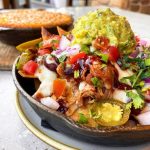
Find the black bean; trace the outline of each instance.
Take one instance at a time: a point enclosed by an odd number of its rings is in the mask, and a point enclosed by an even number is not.
[[[64,71],[66,75],[70,75],[73,74],[74,71],[73,70],[70,66],[69,69],[67,66]]]
[[[65,113],[68,109],[65,105],[65,104],[64,100],[59,100],[58,102],[60,106],[57,110],[58,111],[62,113]]]
[[[56,63],[52,63],[50,64],[46,63],[46,62],[45,60],[44,64],[46,67],[48,69],[52,71],[56,71],[57,65]]]

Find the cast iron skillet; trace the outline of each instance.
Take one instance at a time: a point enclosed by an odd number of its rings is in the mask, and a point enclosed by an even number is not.
[[[12,70],[12,74],[14,82],[21,96],[24,97],[31,106],[39,116],[43,119],[47,120],[50,125],[55,129],[60,132],[81,140],[85,140],[89,142],[93,142],[101,144],[103,144],[111,146],[121,146],[119,145],[125,146],[139,144],[141,143],[150,141],[150,126],[133,126],[135,127],[125,126],[120,127],[106,128],[98,129],[86,127],[75,123],[74,121],[62,114],[58,112],[48,108],[37,101],[30,96],[35,92],[34,80],[21,77],[18,73],[15,66],[18,60],[18,58],[17,58],[14,63]]]

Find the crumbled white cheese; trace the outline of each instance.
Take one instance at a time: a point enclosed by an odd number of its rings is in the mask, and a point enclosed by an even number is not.
[[[41,82],[41,83],[39,87],[39,88],[33,96],[35,99],[39,93],[41,94],[45,97],[50,96],[52,94],[53,90],[53,82],[57,77],[56,73],[47,69],[44,65],[41,65],[37,70],[35,74],[36,78],[37,76],[38,78]]]
[[[37,76],[41,82],[45,80],[52,80],[52,81],[56,79],[56,73],[52,71],[51,71],[44,66],[45,65],[40,65],[37,70],[35,74],[36,78]]]
[[[46,98],[41,98],[41,103],[46,106],[52,109],[57,110],[59,107],[60,106],[58,102],[52,98],[50,97],[44,97]]]

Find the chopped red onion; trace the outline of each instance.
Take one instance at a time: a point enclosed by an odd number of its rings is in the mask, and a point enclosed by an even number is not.
[[[81,59],[76,62],[80,65],[81,69],[84,69],[84,61],[85,60]]]
[[[142,39],[140,41],[140,45],[142,46],[146,46],[147,43],[148,42]]]
[[[70,45],[70,41],[65,37],[67,36],[62,36],[60,41],[59,48],[60,49],[64,50],[64,49],[68,48],[66,47]]]
[[[136,116],[136,118],[139,122],[141,125],[150,125],[150,111],[146,111],[148,112],[142,113]]]
[[[145,83],[150,83],[150,78],[146,78],[144,79]]]
[[[144,38],[142,38],[139,42],[141,46],[149,47],[150,45],[150,39]]]
[[[64,55],[69,56],[74,55],[78,53],[79,53],[80,49],[80,45],[78,44],[74,44],[76,45],[66,47],[64,50],[60,49],[54,51],[50,54],[57,56],[55,57],[59,58]]]
[[[44,97],[46,98],[42,98],[41,101],[42,104],[54,110],[57,110],[59,107],[60,106],[58,102],[52,98],[50,97]]]
[[[91,65],[91,61],[89,57],[88,58],[87,60],[86,58],[85,64],[87,65]]]
[[[139,52],[139,50],[134,50],[130,55],[130,57],[135,58],[138,56]]]

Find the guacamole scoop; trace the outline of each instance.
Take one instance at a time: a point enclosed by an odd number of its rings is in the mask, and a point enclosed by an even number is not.
[[[108,38],[111,46],[115,46],[119,48],[121,54],[127,54],[131,52],[134,48],[136,44],[135,37],[134,39],[134,34],[128,22],[125,17],[117,15],[108,8],[109,9],[103,10],[99,9],[93,12],[90,12],[86,15],[78,19],[76,23],[74,24],[74,28],[72,31],[72,33],[74,37],[73,43],[77,43],[81,45],[83,44],[86,45],[91,45],[92,41],[99,36],[103,36]]]

